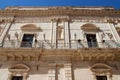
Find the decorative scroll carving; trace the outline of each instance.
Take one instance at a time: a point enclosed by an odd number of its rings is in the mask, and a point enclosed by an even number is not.
[[[103,33],[101,34],[102,40],[105,36],[105,33]]]
[[[108,18],[107,21],[109,23],[113,23],[114,25],[118,24],[119,20],[114,18]]]
[[[113,37],[114,36],[110,33],[106,33],[111,40]]]

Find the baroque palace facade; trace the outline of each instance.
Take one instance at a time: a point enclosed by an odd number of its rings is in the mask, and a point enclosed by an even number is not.
[[[116,10],[111,7],[8,7],[0,11],[0,80],[120,80],[120,10]]]

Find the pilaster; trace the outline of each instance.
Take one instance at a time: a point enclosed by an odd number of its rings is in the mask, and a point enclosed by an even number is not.
[[[52,31],[51,40],[51,44],[55,46],[53,47],[56,48],[56,35],[57,25],[57,21],[53,21],[52,19]]]
[[[65,45],[68,49],[70,46],[70,37],[69,28],[69,24],[67,20],[65,23],[64,21],[65,28],[65,32],[64,30],[65,34],[65,42],[66,44]]]
[[[73,79],[72,76],[72,70],[71,63],[69,64],[64,64],[65,77],[65,80],[72,80]]]

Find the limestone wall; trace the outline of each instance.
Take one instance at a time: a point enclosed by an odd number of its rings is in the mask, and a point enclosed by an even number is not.
[[[23,75],[23,76],[25,75],[24,71],[20,72],[16,70],[15,74],[13,74],[13,73],[9,71],[10,67],[15,65],[18,64],[22,64],[26,65],[30,68],[29,72],[28,72],[25,80],[40,80],[38,79],[47,80],[65,80],[69,78],[69,80],[78,80],[82,79],[86,80],[90,79],[88,80],[96,80],[96,76],[107,76],[107,80],[119,80],[120,78],[120,67],[119,62],[110,62],[102,63],[107,65],[110,66],[112,71],[107,73],[103,71],[103,72],[98,74],[97,72],[96,74],[90,70],[94,64],[98,64],[95,62],[74,62],[73,64],[69,63],[70,64],[66,63],[61,63],[63,64],[59,63],[55,64],[56,63],[52,63],[52,66],[51,63],[47,63],[39,62],[38,63],[31,61],[33,62],[27,62],[25,61],[24,63],[13,61],[15,62],[4,62],[6,63],[1,62],[2,66],[1,64],[0,75],[0,80],[8,80],[8,79],[10,75],[11,74],[15,76],[15,75],[18,76]],[[19,68],[18,70],[22,68],[23,67],[18,66]],[[17,67],[16,68],[17,70]]]
[[[23,35],[26,34],[35,34],[38,41],[41,41],[47,45],[45,46],[50,46],[48,47],[47,47],[48,49],[51,45],[52,46],[55,48],[57,43],[61,45],[57,45],[57,46],[61,46],[62,49],[61,43],[65,49],[66,46],[66,48],[68,47],[69,49],[70,45],[73,46],[75,45],[72,45],[76,43],[76,40],[81,40],[81,42],[85,43],[87,42],[86,35],[87,34],[95,34],[96,36],[97,41],[98,43],[102,43],[103,40],[108,41],[110,43],[115,44],[111,41],[117,42],[115,43],[119,43],[120,39],[118,34],[114,26],[115,25],[111,23],[101,22],[95,22],[93,19],[93,22],[89,21],[88,22],[75,19],[77,20],[74,20],[73,18],[73,22],[64,21],[60,22],[50,20],[50,16],[49,18],[47,17],[48,18],[43,18],[43,21],[41,17],[40,20],[38,18],[36,19],[36,17],[28,18],[27,17],[23,19],[24,20],[18,18],[18,21],[16,17],[16,22],[12,23],[7,23],[1,24],[1,26],[6,27],[3,32],[1,30],[1,40],[4,40],[2,39],[3,37],[5,41],[6,40],[7,43],[12,44],[8,42],[10,41],[9,40],[8,35],[10,38],[10,40],[15,42],[15,41],[19,40],[21,42],[23,38]],[[101,30],[97,32],[96,32],[92,31],[94,32],[89,32],[88,30],[88,32],[81,29],[82,26],[86,24],[92,24],[96,26],[96,28],[98,28]],[[37,32],[35,31],[22,31],[21,28],[26,25],[30,25],[29,24],[35,25],[37,28],[41,28],[42,31]],[[59,32],[57,29],[60,25],[62,27],[62,31],[60,34]],[[59,33],[61,38],[62,39],[57,40],[57,36]],[[39,21],[37,22],[31,22],[32,18],[34,20],[32,21],[37,20]],[[17,32],[18,36],[18,40],[15,35]],[[33,43],[34,45],[35,37],[35,36],[34,35]],[[6,25],[8,25],[8,29],[7,27]],[[59,18],[58,21],[60,21]],[[6,32],[6,36],[5,34]],[[30,23],[29,21],[30,20]]]

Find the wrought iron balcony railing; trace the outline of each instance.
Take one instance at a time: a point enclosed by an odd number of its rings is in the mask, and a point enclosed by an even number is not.
[[[62,49],[72,49],[87,48],[120,48],[120,43],[113,41],[107,40],[109,41],[99,42],[82,42],[84,41],[79,42],[74,40],[71,41],[71,43],[66,43],[62,42],[55,44],[57,43],[51,43],[51,41],[47,40],[39,40],[36,42],[37,41],[33,42],[21,42],[17,40],[8,40],[4,41],[4,44],[1,44],[1,47],[4,48],[40,48],[53,49],[57,49],[55,48]]]

